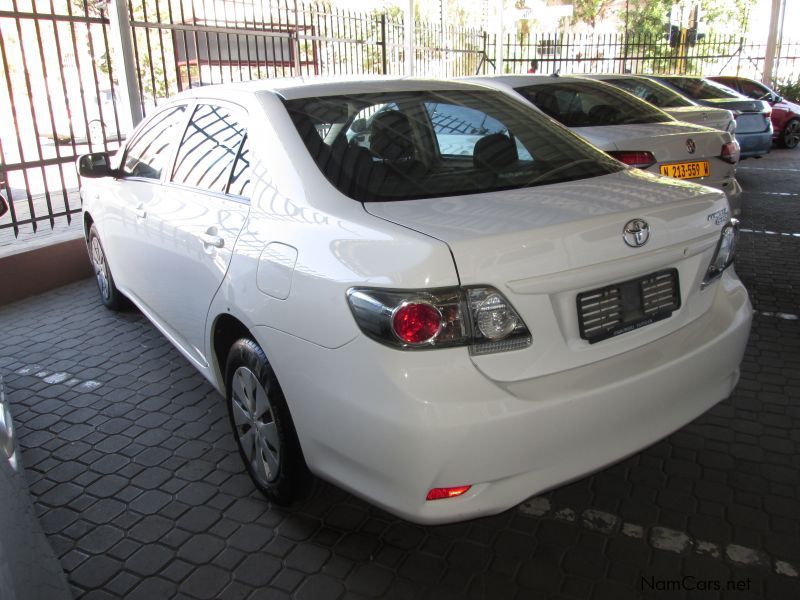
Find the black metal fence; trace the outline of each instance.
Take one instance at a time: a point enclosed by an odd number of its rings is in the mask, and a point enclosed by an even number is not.
[[[38,3],[12,0],[2,5],[12,10],[0,10],[0,114],[4,115],[0,122],[0,191],[9,201],[10,211],[0,222],[0,234],[9,229],[16,237],[24,227],[36,232],[43,222],[52,227],[61,219],[71,220],[71,216],[82,209],[76,193],[77,178],[73,164],[77,154],[110,146],[109,141],[119,138],[119,124],[113,94],[114,75],[109,57],[108,20],[94,12],[90,3],[52,1],[46,10],[40,10]]]
[[[527,73],[532,60],[538,61],[538,72],[567,74],[584,73],[674,73],[704,75],[730,74],[760,79],[764,68],[766,44],[751,42],[745,36],[725,35],[707,35],[691,44],[671,46],[665,35],[634,35],[616,34],[596,35],[540,34],[520,37],[512,34],[505,37],[503,43],[504,70],[510,73]],[[786,42],[779,46],[775,62],[778,66],[776,80],[795,80],[800,78],[800,42]]]
[[[217,83],[290,76],[405,73],[405,30],[402,17],[379,11],[368,13],[340,10],[326,4],[291,2],[284,0],[125,0],[131,29],[125,32],[133,46],[133,65],[125,65],[110,42],[112,31],[105,0],[5,0],[0,15],[0,112],[7,117],[0,120],[0,193],[10,200],[11,212],[0,219],[0,244],[69,224],[81,209],[74,160],[84,152],[116,149],[128,129],[118,83],[131,71],[144,114],[163,99],[188,88]],[[645,37],[539,34],[522,38],[509,34],[503,41],[504,72],[526,72],[532,59],[539,60],[539,72],[650,72],[733,73],[760,78],[766,48],[737,37],[709,36],[682,52],[671,47],[664,37]],[[414,73],[435,78],[495,72],[495,37],[483,30],[429,23],[415,24]],[[784,44],[779,48],[779,78],[800,78],[800,43]]]

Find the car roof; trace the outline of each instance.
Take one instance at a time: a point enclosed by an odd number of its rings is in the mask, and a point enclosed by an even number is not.
[[[701,80],[706,78],[698,75],[693,75],[685,74],[687,75],[673,74],[650,74],[646,75],[643,75],[643,77],[653,78],[660,79],[694,79]]]
[[[573,76],[579,77],[599,80],[614,79],[633,79],[642,78],[643,76],[638,74],[624,73],[625,74],[615,73],[587,73],[585,74],[573,74]]]
[[[171,100],[195,98],[205,98],[230,99],[244,95],[252,95],[275,94],[287,100],[310,97],[317,97],[348,94],[412,91],[472,89],[479,87],[464,81],[447,81],[423,78],[386,76],[381,75],[371,76],[360,75],[351,77],[313,77],[279,78],[198,86],[174,96]]]
[[[492,75],[474,76],[458,78],[457,81],[476,83],[481,83],[500,84],[505,87],[512,88],[530,85],[539,85],[553,82],[567,78],[551,75]]]

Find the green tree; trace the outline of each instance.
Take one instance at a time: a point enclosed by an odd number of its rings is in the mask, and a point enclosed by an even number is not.
[[[680,56],[681,50],[678,45],[669,46],[669,15],[673,5],[681,6],[688,13],[695,4],[699,4],[701,11],[701,30],[706,34],[706,38],[697,44],[709,43],[710,37],[734,31],[746,32],[749,13],[757,0],[703,0],[696,2],[689,0],[629,0],[628,8],[627,29],[624,20],[621,26],[621,32],[627,33],[625,55],[630,60],[645,60],[649,68],[656,72],[671,70],[682,67],[691,72],[699,72],[704,70],[704,64],[701,59],[689,57],[683,63]],[[733,36],[714,42],[735,44]],[[702,55],[707,53],[699,51],[691,54]]]
[[[596,27],[597,21],[603,19],[607,16],[609,8],[616,0],[573,0],[573,10],[572,25],[580,21],[591,25],[593,28]]]

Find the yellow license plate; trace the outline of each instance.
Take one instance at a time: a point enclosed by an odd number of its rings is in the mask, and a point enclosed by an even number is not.
[[[666,164],[660,166],[660,174],[679,179],[691,179],[709,176],[710,172],[709,161],[696,161],[694,162],[685,162]]]

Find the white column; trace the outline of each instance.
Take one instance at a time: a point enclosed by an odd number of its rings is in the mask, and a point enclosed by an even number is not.
[[[107,4],[110,23],[110,39],[112,54],[115,59],[114,66],[117,76],[119,91],[119,102],[117,109],[120,120],[120,126],[124,133],[130,132],[142,119],[142,115],[132,42],[132,32],[126,0],[112,0]]]
[[[494,0],[496,42],[495,43],[495,74],[503,74],[504,70],[503,58],[504,38],[505,33],[504,30],[503,16],[504,8],[504,0]]]
[[[774,71],[774,66],[779,32],[782,26],[782,22],[783,6],[784,0],[772,0],[772,2],[769,31],[765,56],[764,68],[762,74],[761,81],[768,86],[773,86],[772,78]]]
[[[415,71],[414,66],[415,47],[414,40],[415,31],[414,12],[414,0],[407,0],[404,11],[405,41],[405,72],[406,76],[413,76]]]

